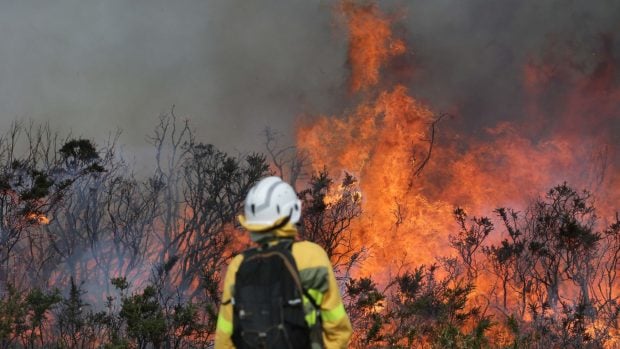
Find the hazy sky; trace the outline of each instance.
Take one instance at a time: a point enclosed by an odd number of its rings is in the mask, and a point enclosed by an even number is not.
[[[1,0],[0,5],[0,129],[4,130],[14,120],[49,121],[55,129],[102,141],[107,133],[119,128],[123,130],[122,143],[138,152],[146,146],[145,138],[152,130],[159,115],[168,111],[174,103],[179,117],[192,119],[201,140],[228,150],[256,150],[262,141],[259,133],[268,125],[292,136],[295,118],[302,114],[335,113],[346,104],[346,36],[335,22],[332,10],[335,1],[289,0],[246,1],[238,0],[105,0]],[[582,56],[587,68],[590,57],[600,45],[599,33],[615,34],[613,45],[618,50],[620,35],[620,1],[538,0],[508,1],[484,0],[382,1],[381,7],[397,16],[396,32],[407,39],[415,72],[409,83],[414,93],[439,110],[458,104],[472,129],[496,119],[516,117],[519,110],[519,77],[524,61],[552,42],[571,42],[576,56]]]
[[[331,99],[330,90],[342,84],[342,73],[346,44],[342,38],[335,37],[329,5],[316,1],[260,1],[216,1],[194,0],[103,1],[77,0],[43,1],[2,0],[0,6],[0,128],[5,129],[14,120],[50,121],[56,129],[72,129],[73,133],[97,139],[118,128],[123,129],[122,143],[132,147],[145,144],[145,136],[152,131],[158,116],[175,104],[177,116],[191,119],[202,140],[229,149],[247,150],[262,142],[259,133],[267,125],[289,132],[296,116],[307,110],[317,111]]]

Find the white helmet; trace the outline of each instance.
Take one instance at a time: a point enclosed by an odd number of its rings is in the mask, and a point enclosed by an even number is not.
[[[288,223],[298,223],[301,213],[301,201],[299,200],[295,191],[289,184],[283,181],[280,177],[271,176],[262,179],[250,189],[245,201],[245,223],[249,226],[261,226],[267,228],[273,227],[283,219]]]

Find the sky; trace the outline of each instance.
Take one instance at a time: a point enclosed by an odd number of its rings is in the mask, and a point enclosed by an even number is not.
[[[320,114],[337,114],[352,104],[347,93],[347,46],[345,29],[334,15],[335,1],[315,0],[244,1],[240,0],[134,0],[130,1],[60,0],[2,0],[0,7],[0,131],[5,131],[13,121],[49,122],[52,128],[103,143],[110,133],[122,130],[120,142],[128,152],[139,157],[150,154],[147,139],[160,115],[168,112],[174,104],[177,117],[191,120],[199,140],[231,152],[262,150],[262,131],[266,126],[279,130],[288,142],[293,142],[296,119]],[[512,1],[473,0],[382,1],[379,6],[395,19],[395,33],[406,40],[409,50],[404,58],[414,67],[411,74],[394,78],[404,80],[415,94],[437,111],[459,108],[458,121],[465,131],[474,134],[494,122],[519,118],[522,112],[521,79],[523,65],[554,46],[567,46],[585,71],[594,68],[603,33],[610,34],[612,50],[620,51],[620,1],[534,0]]]
[[[254,149],[262,144],[261,131],[267,126],[290,133],[296,116],[303,112],[306,104],[317,109],[333,97],[325,87],[341,85],[345,42],[334,39],[330,7],[323,3],[276,1],[262,2],[262,6],[246,1],[103,1],[77,0],[43,1],[10,1],[0,1],[0,84],[0,128],[5,130],[14,120],[48,122],[56,129],[101,141],[118,128],[122,130],[121,142],[130,148],[146,145],[146,136],[152,132],[159,115],[168,112],[174,104],[177,117],[191,120],[200,139],[230,151]]]

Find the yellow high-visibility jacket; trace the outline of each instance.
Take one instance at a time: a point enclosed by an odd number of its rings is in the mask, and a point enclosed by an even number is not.
[[[317,244],[305,241],[292,244],[292,253],[298,268],[302,285],[314,299],[316,304],[320,306],[320,316],[321,314],[323,344],[326,349],[336,349],[347,348],[352,332],[351,324],[345,310],[336,281],[331,263],[325,251]],[[231,338],[233,331],[233,307],[230,301],[234,287],[236,273],[243,259],[243,255],[239,254],[231,261],[225,277],[222,300],[217,323],[215,341],[215,349],[223,349],[234,348]],[[306,309],[306,321],[311,325],[316,323],[316,312],[311,311],[314,306],[305,298],[304,305]]]

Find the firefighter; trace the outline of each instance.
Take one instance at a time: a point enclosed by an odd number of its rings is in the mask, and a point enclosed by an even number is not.
[[[292,187],[279,177],[271,176],[261,180],[250,189],[245,201],[244,214],[239,216],[239,223],[250,232],[251,239],[256,245],[268,248],[283,241],[290,241],[289,249],[297,269],[303,290],[302,315],[310,331],[310,348],[347,348],[352,332],[352,327],[344,308],[331,263],[325,251],[317,244],[307,241],[292,242],[297,235],[296,223],[301,219],[301,203]],[[239,324],[238,316],[243,316],[244,310],[239,310],[239,300],[235,300],[235,282],[239,286],[237,275],[247,253],[236,255],[228,267],[224,282],[223,294],[216,327],[215,349],[233,348],[246,345],[235,345],[244,341],[234,340],[239,336],[238,332],[251,332],[248,330],[235,332],[235,323]]]

